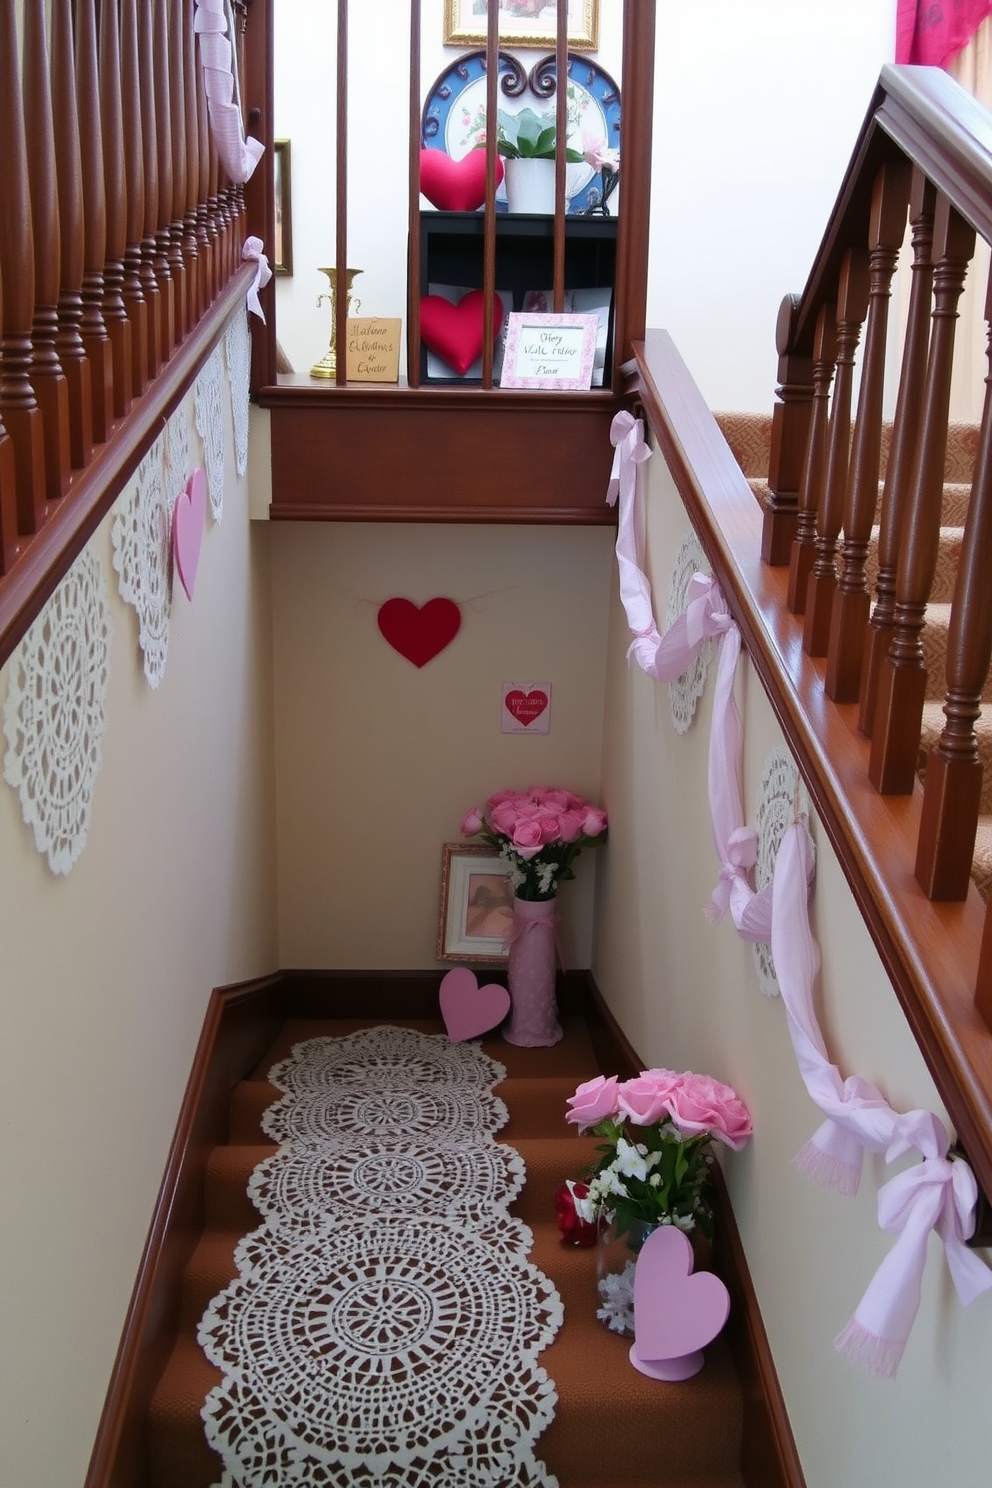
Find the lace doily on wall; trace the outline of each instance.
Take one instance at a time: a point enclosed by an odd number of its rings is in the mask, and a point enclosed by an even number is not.
[[[236,470],[239,477],[243,477],[247,469],[249,429],[249,406],[251,341],[247,310],[239,309],[228,324],[225,334],[226,360],[230,385]]]
[[[339,1488],[553,1488],[555,1480],[533,1453],[536,1439],[553,1419],[556,1390],[536,1359],[562,1325],[562,1304],[552,1283],[526,1259],[532,1233],[506,1209],[524,1182],[523,1161],[490,1135],[506,1116],[490,1087],[506,1073],[474,1045],[453,1045],[443,1036],[387,1027],[300,1043],[268,1076],[285,1093],[262,1122],[269,1134],[294,1136],[254,1171],[248,1190],[267,1218],[260,1228],[239,1243],[234,1257],[239,1276],[208,1306],[198,1329],[202,1348],[224,1377],[202,1407],[206,1437],[225,1463],[224,1485]],[[423,1130],[381,1133],[406,1103]],[[337,1119],[343,1111],[351,1125],[345,1132]]]
[[[204,447],[204,466],[212,515],[219,523],[223,513],[225,449],[225,431],[222,392],[223,358],[219,342],[203,366],[194,386],[195,418],[196,426]]]
[[[164,454],[164,478],[168,492],[173,499],[184,489],[193,469],[191,453],[188,399],[184,401],[168,419],[165,431]]]
[[[783,836],[798,815],[808,826],[810,809],[808,796],[792,757],[784,747],[778,746],[767,755],[762,775],[756,821],[757,841],[757,855],[755,869],[755,889],[762,892],[772,881],[776,861]],[[768,996],[781,995],[770,947],[768,943],[753,943],[752,951],[759,987]]]
[[[164,674],[167,656],[171,610],[171,546],[172,512],[181,487],[170,492],[165,479],[165,436],[159,438],[140,462],[137,472],[117,503],[112,528],[113,561],[121,599],[137,612],[145,678],[152,688],[157,688]]]
[[[24,821],[33,831],[36,850],[46,855],[52,873],[67,874],[86,846],[94,788],[102,763],[102,737],[105,730],[111,626],[108,592],[99,560],[87,550],[79,557],[10,659],[8,692],[4,709],[4,732],[8,743],[3,777],[18,792]]]
[[[683,734],[687,732],[694,718],[697,703],[704,690],[709,666],[713,655],[713,641],[708,639],[700,649],[694,661],[677,680],[668,684],[669,701],[673,725],[677,733]],[[668,630],[685,608],[689,584],[695,571],[709,573],[710,570],[697,535],[690,530],[683,538],[674,566],[670,586],[669,600],[664,631]]]

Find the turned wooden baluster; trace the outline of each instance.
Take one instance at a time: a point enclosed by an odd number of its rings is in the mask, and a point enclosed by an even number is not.
[[[106,215],[106,245],[105,249],[103,313],[111,348],[114,418],[125,417],[130,410],[132,399],[132,346],[131,327],[123,295],[124,266],[123,260],[127,239],[127,215],[120,35],[117,4],[102,3],[100,9],[99,34],[99,67]]]
[[[837,541],[843,519],[850,458],[851,412],[854,365],[862,325],[867,314],[869,283],[867,250],[853,247],[845,253],[839,277],[837,303],[837,346],[836,373],[829,425],[826,471],[816,525],[815,555],[807,588],[803,642],[804,649],[810,656],[824,656],[827,651],[833,600],[837,582],[836,567]]]
[[[141,245],[141,285],[148,307],[148,379],[155,380],[171,349],[171,338],[166,342],[164,327],[171,322],[172,287],[166,263],[164,281],[161,276],[155,235],[158,226],[160,191],[158,160],[154,56],[155,52],[154,11],[149,3],[141,3],[138,10],[139,36],[138,58],[144,193],[144,210]]]
[[[139,69],[138,0],[122,0],[121,17],[121,74],[126,210],[123,297],[131,328],[131,388],[134,398],[142,395],[149,375],[149,308],[141,282],[141,246],[145,209],[144,169]]]
[[[920,637],[938,556],[953,349],[958,304],[975,242],[975,230],[961,218],[944,197],[938,199],[934,222],[934,298],[933,323],[915,468],[905,511],[895,513],[900,533],[898,552],[894,628],[890,647],[881,667],[868,773],[875,787],[883,793],[909,794],[914,786],[927,677]]]
[[[70,458],[73,468],[83,468],[92,457],[93,435],[91,368],[81,334],[84,253],[83,189],[75,76],[75,54],[72,24],[72,0],[51,0],[51,71],[60,229],[60,284],[56,348],[68,386]]]
[[[177,300],[184,291],[184,280],[178,280],[173,272],[174,265],[169,256],[171,240],[169,224],[172,216],[173,182],[170,83],[168,64],[168,0],[151,0],[152,28],[155,62],[151,84],[154,94],[158,192],[156,220],[154,229],[155,247],[154,264],[161,294],[162,323],[161,328],[163,362],[170,358],[176,346]]]
[[[830,386],[834,375],[836,352],[836,308],[832,303],[820,307],[814,336],[813,387],[811,418],[799,498],[797,529],[791,552],[787,603],[792,614],[804,614],[809,577],[815,556],[816,521],[825,477]]]
[[[17,524],[16,473],[13,443],[0,418],[0,574],[8,573],[19,552]],[[0,275],[0,325],[3,314],[2,276]]]
[[[906,228],[911,173],[905,164],[890,162],[882,167],[874,183],[869,232],[870,283],[868,313],[856,425],[853,438],[845,514],[842,566],[832,605],[825,683],[826,695],[837,702],[852,702],[858,699],[865,632],[871,607],[865,572],[868,547],[878,501],[886,343],[891,283]]]
[[[219,185],[220,169],[219,157],[211,135],[208,133],[209,178],[208,201],[208,231],[210,236],[213,294],[217,294],[226,281],[227,221]]]
[[[812,366],[809,358],[791,352],[798,298],[788,294],[781,304],[776,326],[776,347],[779,355],[775,404],[773,409],[769,469],[769,497],[763,516],[761,552],[763,561],[772,566],[784,566],[790,563],[792,545],[797,531],[799,495],[809,434],[812,405]]]
[[[184,80],[186,158],[185,163],[186,190],[183,205],[183,254],[186,267],[188,291],[188,330],[194,326],[206,309],[197,236],[197,209],[199,185],[199,155],[197,94],[198,72],[195,49],[194,16],[194,0],[181,0],[182,50],[182,65]]]
[[[34,311],[34,253],[29,182],[16,24],[13,4],[0,5],[0,55],[4,72],[0,86],[0,138],[3,142],[3,166],[0,172],[0,272],[5,288],[0,349],[0,416],[12,438],[15,460],[17,516],[20,534],[33,534],[41,528],[47,515],[42,417],[31,382],[32,344],[31,334]]]
[[[983,772],[973,725],[980,714],[980,697],[992,663],[992,583],[988,580],[992,547],[992,370],[987,375],[977,464],[974,473],[952,603],[946,661],[945,727],[928,757],[915,872],[918,881],[931,900],[964,900],[968,891],[981,798]],[[992,368],[992,278],[986,292],[985,314],[989,335],[988,357]]]
[[[881,666],[890,644],[894,624],[896,573],[899,538],[898,512],[904,510],[913,471],[922,410],[931,321],[933,277],[932,244],[936,190],[918,171],[914,171],[910,207],[914,256],[906,334],[893,428],[881,508],[875,605],[866,632],[859,701],[858,728],[869,738],[873,729]]]
[[[169,265],[175,285],[175,335],[177,344],[184,340],[190,328],[189,284],[184,249],[185,226],[183,221],[186,203],[186,111],[184,70],[183,9],[181,0],[171,0],[168,21],[168,42],[165,71],[169,100],[171,131],[170,161],[172,190],[171,207],[166,203],[169,217]]]
[[[101,120],[96,21],[94,0],[75,0],[76,76],[82,170],[84,237],[84,264],[81,332],[91,369],[94,441],[101,443],[109,438],[114,417],[113,373],[113,353],[103,312],[106,247],[106,201]]]
[[[48,40],[44,0],[26,0],[24,11],[23,65],[25,117],[34,248],[35,300],[33,327],[34,353],[30,375],[42,416],[44,435],[45,488],[48,501],[58,500],[65,492],[70,471],[68,386],[57,351],[60,250],[60,233]]]
[[[196,233],[197,237],[203,312],[210,305],[216,292],[216,230],[210,204],[211,184],[211,147],[205,90],[197,45],[195,66],[196,88],[198,161],[197,221]]]

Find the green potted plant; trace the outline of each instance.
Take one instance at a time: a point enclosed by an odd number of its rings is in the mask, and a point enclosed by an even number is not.
[[[555,200],[555,161],[557,150],[557,125],[555,112],[550,111],[539,114],[529,107],[524,107],[517,113],[498,110],[497,151],[504,158],[506,190],[509,210],[515,212],[553,212]],[[564,152],[567,163],[582,163],[583,154],[566,143]]]

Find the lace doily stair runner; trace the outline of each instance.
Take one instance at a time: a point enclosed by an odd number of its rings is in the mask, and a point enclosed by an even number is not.
[[[523,1162],[516,1152],[493,1139],[508,1113],[491,1088],[506,1072],[477,1048],[408,1029],[377,1027],[338,1038],[308,1039],[269,1074],[283,1097],[262,1117],[265,1132],[282,1145],[253,1172],[248,1189],[265,1222],[237,1246],[237,1278],[208,1306],[199,1326],[200,1345],[225,1377],[202,1407],[207,1439],[225,1463],[221,1488],[282,1488],[444,1485],[460,1488],[550,1488],[557,1482],[533,1453],[536,1439],[553,1419],[556,1390],[537,1360],[562,1325],[562,1305],[553,1284],[527,1260],[532,1234],[507,1208],[524,1184]]]

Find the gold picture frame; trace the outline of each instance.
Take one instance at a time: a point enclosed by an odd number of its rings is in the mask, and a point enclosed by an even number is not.
[[[513,909],[513,891],[507,864],[486,845],[457,843],[443,846],[440,910],[438,928],[437,955],[439,960],[498,965],[507,963],[506,938],[512,925]]]
[[[554,27],[549,32],[546,18],[528,18],[523,0],[501,0],[499,7],[499,46],[526,49],[554,50],[556,42]],[[486,42],[486,0],[445,0],[444,46],[484,46]],[[599,0],[568,0],[568,50],[578,52],[596,52],[599,45]]]
[[[291,188],[291,143],[289,139],[275,139],[274,144],[274,176],[275,238],[273,249],[273,269],[277,275],[293,275]]]

